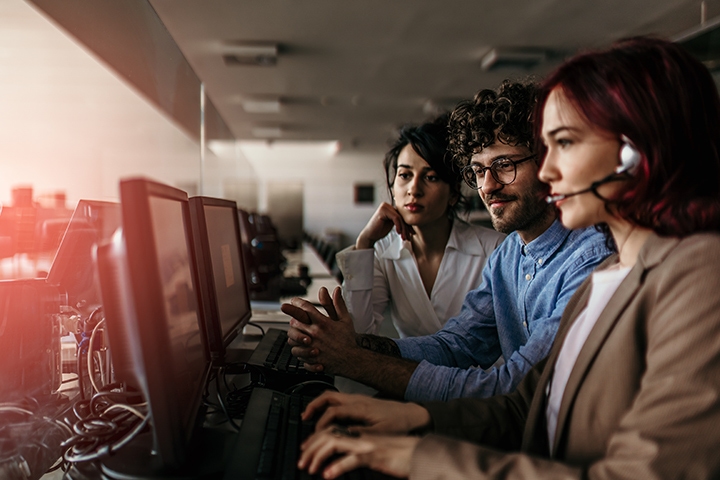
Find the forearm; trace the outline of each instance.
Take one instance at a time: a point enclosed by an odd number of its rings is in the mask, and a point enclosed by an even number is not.
[[[392,398],[403,399],[411,376],[417,367],[417,363],[384,353],[366,348],[358,348],[357,350],[349,354],[343,370],[339,374],[369,386]],[[363,341],[382,351],[390,352],[392,348],[387,342],[370,340],[366,338],[362,340],[358,339],[358,344]],[[362,337],[372,337],[378,340],[382,337],[368,336],[358,336]]]
[[[397,358],[402,358],[401,352],[396,342],[389,338],[368,334],[359,334],[356,338],[357,345],[361,347],[379,354],[391,356]]]

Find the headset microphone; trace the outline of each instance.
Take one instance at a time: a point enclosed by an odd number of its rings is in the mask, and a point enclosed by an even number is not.
[[[594,182],[587,188],[582,190],[566,194],[560,194],[548,196],[545,199],[547,203],[555,203],[564,199],[589,192],[593,192],[598,198],[605,199],[597,193],[596,189],[602,185],[613,181],[617,181],[623,179],[618,175],[626,174],[633,175],[640,163],[641,157],[640,153],[634,146],[627,136],[621,135],[623,144],[620,151],[620,164],[615,171],[602,179]]]

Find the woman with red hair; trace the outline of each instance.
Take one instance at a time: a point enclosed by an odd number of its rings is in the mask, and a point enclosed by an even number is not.
[[[544,82],[535,117],[544,160],[539,176],[551,186],[548,201],[556,204],[566,228],[601,225],[617,249],[578,290],[567,306],[551,354],[533,368],[512,394],[485,399],[460,399],[445,403],[403,404],[335,393],[325,394],[309,405],[306,417],[326,407],[317,425],[321,430],[305,443],[299,466],[316,473],[332,454],[341,454],[324,468],[325,479],[361,465],[409,478],[719,478],[720,466],[720,294],[720,99],[709,71],[677,45],[658,39],[638,38],[621,41],[606,50],[581,54],[565,63]],[[335,419],[361,421],[365,426],[350,429],[328,426]],[[387,436],[412,431],[426,436]]]

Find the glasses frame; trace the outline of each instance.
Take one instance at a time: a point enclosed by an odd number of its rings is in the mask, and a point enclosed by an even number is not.
[[[477,172],[473,168],[479,169],[483,176],[483,182],[487,171],[490,170],[492,177],[498,184],[505,185],[511,184],[515,181],[517,174],[517,165],[518,165],[538,156],[535,154],[530,154],[532,155],[517,160],[513,160],[506,157],[502,157],[494,160],[490,166],[486,167],[470,164],[465,166],[461,171],[463,180],[471,189],[478,190],[482,189],[482,185],[477,182]],[[513,166],[513,179],[507,182],[499,180],[495,166],[501,161],[509,161]],[[472,171],[472,175],[475,179],[474,186],[466,173],[468,171]]]

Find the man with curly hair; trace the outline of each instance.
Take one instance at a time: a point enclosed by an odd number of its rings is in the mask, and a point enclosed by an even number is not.
[[[414,401],[448,400],[461,397],[487,397],[511,392],[531,367],[549,353],[564,308],[577,287],[610,252],[606,245],[604,236],[594,229],[567,231],[558,221],[554,205],[546,203],[547,188],[537,177],[541,159],[534,154],[535,143],[531,115],[536,99],[536,84],[505,81],[497,90],[482,90],[474,98],[457,106],[450,118],[450,153],[462,169],[465,182],[477,191],[488,210],[494,227],[508,236],[487,260],[480,286],[466,295],[461,312],[434,335],[396,339],[356,333],[338,288],[331,297],[325,289],[320,291],[320,301],[328,313],[327,317],[305,300],[297,299],[283,306],[283,311],[291,316],[289,338],[294,354],[303,360],[307,369],[337,374],[371,386],[387,396]]]

